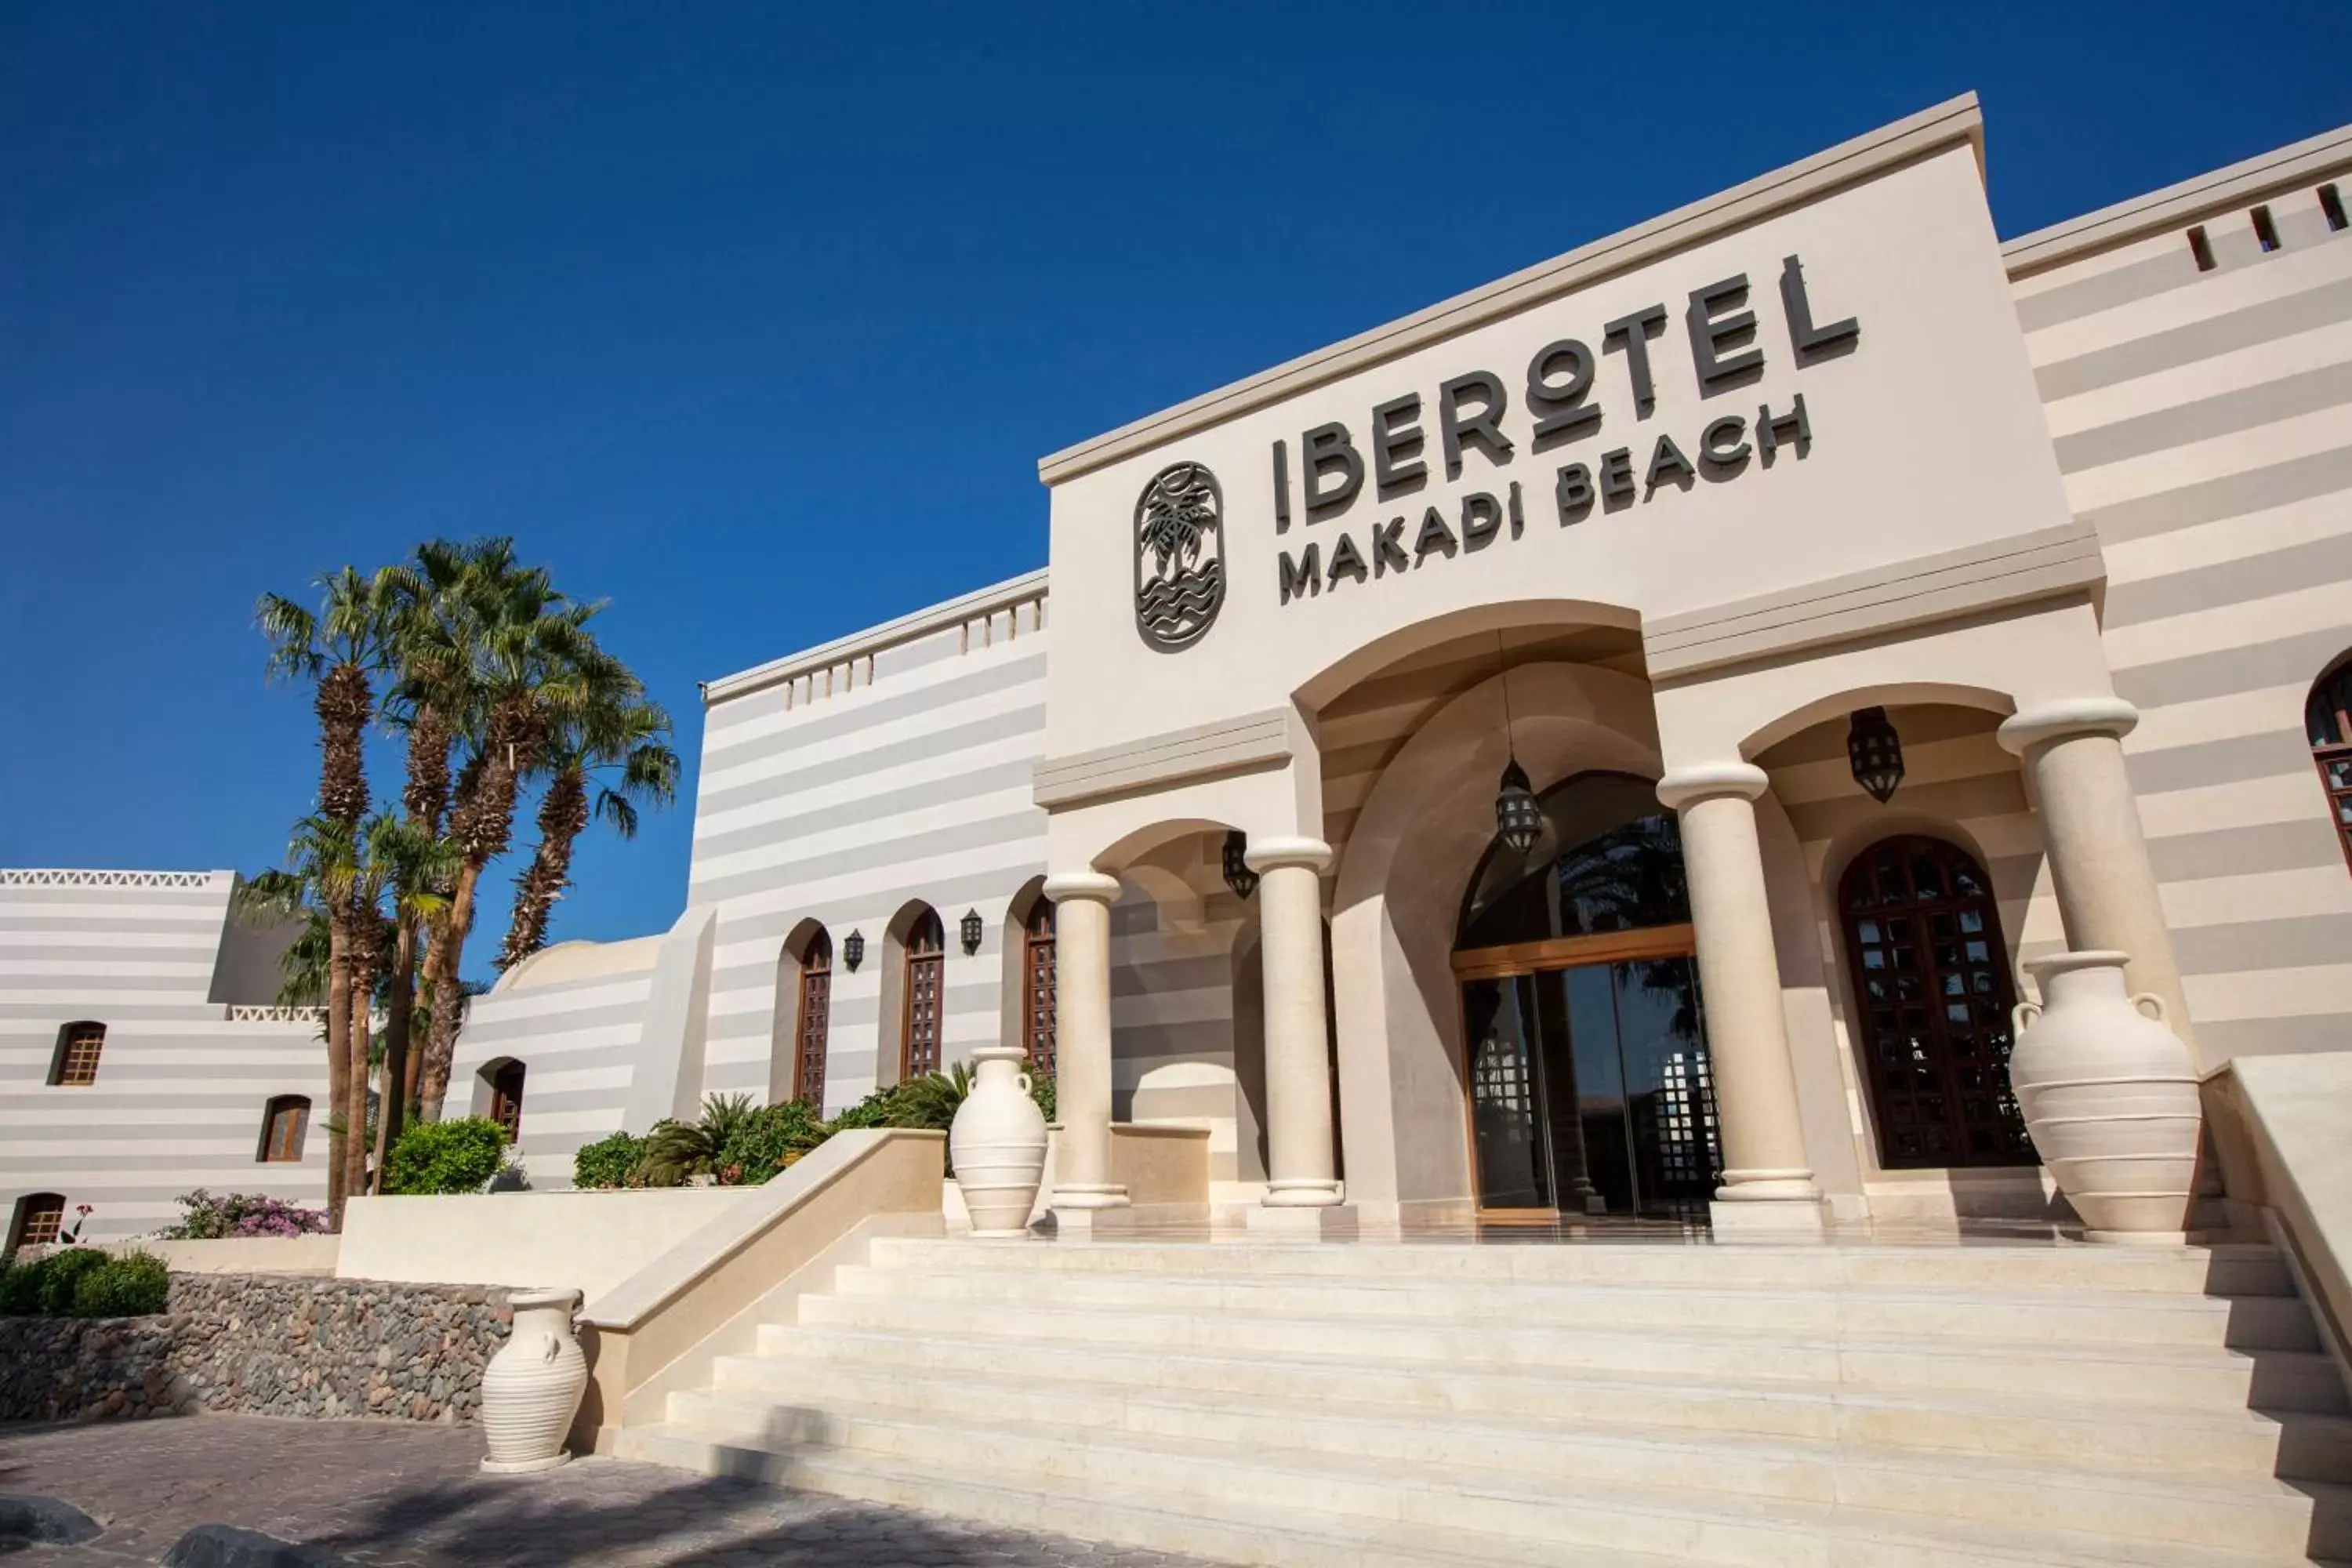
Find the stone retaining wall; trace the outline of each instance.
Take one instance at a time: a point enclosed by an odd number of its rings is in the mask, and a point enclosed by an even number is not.
[[[413,1420],[470,1421],[477,1415],[481,1372],[509,1333],[511,1318],[505,1289],[267,1276],[173,1273],[164,1314],[110,1320],[0,1318],[0,1419],[93,1418],[222,1411],[305,1416],[377,1416]]]

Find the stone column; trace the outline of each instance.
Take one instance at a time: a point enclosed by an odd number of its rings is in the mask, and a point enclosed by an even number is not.
[[[2187,1005],[2119,741],[2139,720],[2136,707],[2116,697],[2061,700],[2027,710],[2001,723],[1997,736],[2004,748],[2020,756],[2031,778],[2067,942],[2074,951],[2115,950],[2128,954],[2128,980],[2134,992],[2153,992],[2165,1002],[2169,1027],[2195,1050]]]
[[[1762,1231],[1792,1235],[1822,1235],[1825,1215],[1806,1154],[1753,802],[1769,785],[1763,771],[1743,762],[1676,769],[1658,784],[1657,798],[1678,814],[1694,923],[1706,1034],[1726,1166],[1711,1213],[1717,1236]]]
[[[1060,1229],[1089,1229],[1098,1211],[1125,1209],[1129,1203],[1126,1188],[1111,1182],[1112,1050],[1109,970],[1109,907],[1121,891],[1117,879],[1091,871],[1051,875],[1044,884],[1044,895],[1054,902],[1055,918],[1056,1100],[1063,1148],[1059,1163],[1067,1178],[1055,1180],[1052,1202]]]
[[[1318,1209],[1339,1204],[1340,1195],[1335,1173],[1322,915],[1319,874],[1333,859],[1328,845],[1301,837],[1252,840],[1245,859],[1262,879],[1258,890],[1265,995],[1265,1045],[1270,1179],[1264,1205],[1270,1209]]]

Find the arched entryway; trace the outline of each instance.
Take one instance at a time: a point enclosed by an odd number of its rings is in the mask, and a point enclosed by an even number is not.
[[[1839,904],[1856,1009],[1856,1052],[1869,1092],[1882,1167],[1889,1169],[2031,1165],[2037,1159],[2011,1089],[2008,1071],[2015,997],[1991,886],[1979,862],[1958,847],[1931,836],[1906,835],[1882,839],[1857,855],[1839,881]]]
[[[1494,1217],[1545,1217],[1559,1215],[1703,1218],[1720,1174],[1722,1160],[1679,835],[1674,815],[1659,806],[1652,781],[1624,773],[1593,772],[1565,780],[1541,796],[1542,835],[1524,853],[1495,841],[1473,875],[1458,921],[1454,967],[1461,984],[1473,1173],[1480,1213]]]

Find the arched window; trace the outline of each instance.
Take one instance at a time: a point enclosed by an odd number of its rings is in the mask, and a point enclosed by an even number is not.
[[[105,1025],[92,1021],[78,1021],[66,1024],[60,1029],[48,1083],[54,1086],[88,1086],[95,1083],[106,1034]]]
[[[56,1242],[61,1234],[65,1200],[62,1194],[52,1193],[29,1194],[18,1200],[7,1238],[6,1253],[13,1254],[20,1247],[50,1245]]]
[[[525,1066],[520,1060],[507,1059],[485,1070],[489,1088],[488,1117],[503,1128],[510,1141],[518,1138],[524,1095]]]
[[[905,942],[904,1004],[900,1080],[904,1081],[939,1070],[941,1058],[944,950],[943,928],[937,911],[925,908],[908,931]]]
[[[801,962],[794,1045],[793,1097],[821,1115],[823,1111],[829,1029],[829,1005],[833,948],[829,935],[820,929],[810,940]]]
[[[1040,897],[1024,924],[1023,1039],[1031,1073],[1050,1079],[1055,1071],[1055,934],[1054,905]]]
[[[2306,731],[2341,847],[2352,864],[2352,658],[2347,658],[2315,683],[2306,705]]]
[[[311,1101],[307,1097],[291,1095],[274,1098],[268,1102],[257,1159],[258,1163],[299,1163],[302,1158]]]
[[[1853,1034],[1874,1113],[1881,1165],[1887,1169],[2032,1164],[2037,1160],[2009,1081],[2013,989],[1991,889],[1976,860],[1952,844],[1920,835],[1885,839],[1859,854],[1841,879],[1839,900],[1858,1015]]]

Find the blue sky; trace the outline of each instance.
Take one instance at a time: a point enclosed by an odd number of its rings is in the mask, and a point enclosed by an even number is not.
[[[0,864],[256,868],[272,861],[316,783],[306,697],[263,685],[251,601],[348,561],[373,567],[425,536],[509,533],[577,595],[610,599],[604,636],[674,711],[689,761],[700,742],[696,684],[1043,563],[1041,454],[1738,182],[1969,88],[1984,98],[1995,217],[2013,235],[2352,121],[2352,4],[1677,8],[1552,5],[615,5],[570,0],[535,6],[8,5],[0,15],[0,626],[9,723],[0,758]],[[691,811],[683,804],[630,846],[593,838],[555,934],[609,938],[660,927],[682,905]]]

